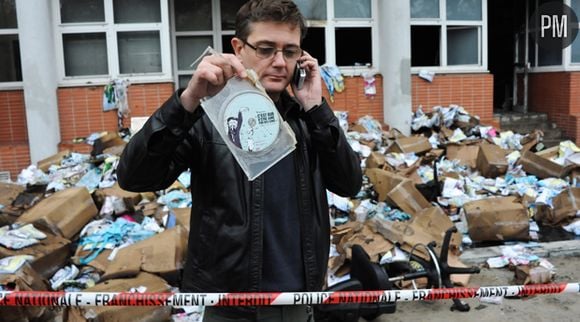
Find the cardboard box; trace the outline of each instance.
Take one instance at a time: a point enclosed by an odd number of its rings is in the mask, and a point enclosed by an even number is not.
[[[88,190],[84,187],[78,187],[76,188],[70,188],[66,190],[60,191],[43,200],[20,216],[17,222],[28,223],[32,223],[39,227],[44,227],[56,234],[70,240],[81,231],[84,226],[95,217],[98,211]]]
[[[187,235],[186,231],[183,227],[178,225],[159,234],[119,250],[115,258],[108,266],[102,278],[104,280],[121,277],[134,276],[140,271],[159,274],[167,279],[179,279],[180,273],[179,271],[183,268],[187,252]]]
[[[398,138],[388,147],[387,152],[392,153],[392,152],[403,153],[412,153],[419,154],[424,153],[429,151],[433,148],[426,137],[420,136],[414,136],[410,137]]]
[[[114,146],[104,149],[103,152],[105,154],[120,156],[122,153],[125,147],[125,145],[117,145],[119,146]]]
[[[349,127],[349,131],[352,132],[367,133],[367,131],[365,127],[363,125],[359,124],[351,124]]]
[[[453,227],[453,224],[446,214],[438,207],[431,207],[421,211],[409,221],[405,222],[392,222],[375,219],[371,220],[372,226],[385,237],[391,241],[400,243],[402,249],[409,252],[415,245],[420,244],[426,245],[433,241],[437,242],[436,251],[440,254],[445,233],[448,229]],[[461,236],[457,233],[453,233],[450,243],[450,248],[451,252],[456,252],[461,243]],[[430,255],[420,246],[416,251],[418,255],[428,260]]]
[[[528,151],[524,152],[517,163],[522,165],[524,171],[528,173],[536,176],[541,179],[550,178],[550,177],[563,178],[579,166],[573,164],[565,166],[560,165],[550,160],[551,157],[558,153],[557,146],[541,152],[535,153]]]
[[[385,155],[379,152],[374,151],[376,152],[372,152],[370,156],[366,159],[366,167],[367,169],[376,168],[382,169],[386,162]]]
[[[391,203],[395,205],[405,212],[413,216],[422,210],[431,207],[431,205],[419,191],[416,187],[413,181],[407,179],[400,183],[387,194],[387,200]]]
[[[23,211],[12,207],[11,208],[12,203],[18,196],[18,195],[24,191],[25,187],[20,185],[8,183],[4,183],[0,182],[0,205],[4,206],[0,210],[0,227],[14,223],[18,217]]]
[[[187,234],[189,234],[190,229],[191,213],[191,208],[174,208],[176,209],[172,209],[176,217],[176,223],[184,228]]]
[[[458,160],[459,164],[470,167],[472,169],[477,169],[477,160],[479,152],[479,148],[480,142],[475,142],[468,144],[461,144],[453,143],[447,144],[446,149],[446,155],[447,159],[452,160]]]
[[[47,281],[40,276],[27,262],[18,271],[13,274],[0,274],[0,285],[10,285],[14,287],[14,291],[47,291],[50,289]],[[47,319],[42,319],[43,315],[47,313],[48,309],[47,307],[30,306],[17,306],[9,307],[0,306],[0,316],[2,321],[6,322],[27,321],[35,319],[39,321],[47,321]]]
[[[113,250],[105,249],[94,258],[94,259],[85,265],[90,266],[96,269],[101,273],[104,273],[109,265],[110,261],[108,259]],[[78,266],[84,265],[80,263],[80,259],[91,255],[93,251],[86,251],[82,250],[82,246],[78,246],[76,250],[74,255],[70,258],[72,263]]]
[[[16,184],[6,183],[0,182],[0,205],[2,205],[6,207],[11,205],[18,195],[25,190],[25,187],[21,185]]]
[[[576,213],[580,210],[580,188],[571,188],[563,191],[555,197],[554,197],[552,201],[553,207],[550,211],[546,213],[546,217],[541,219],[540,221],[547,223],[551,225],[555,225],[563,223],[567,223],[576,217]]]
[[[367,224],[361,224],[353,227],[344,234],[342,236],[337,246],[337,251],[342,254],[345,254],[346,258],[350,260],[352,257],[352,245],[360,245],[366,252],[369,256],[371,261],[378,263],[383,255],[394,248],[394,244],[388,240],[382,235],[373,231]]]
[[[13,250],[0,246],[0,258],[18,255],[30,255],[35,257],[34,261],[31,264],[32,268],[44,278],[49,279],[62,267],[65,266],[71,255],[70,245],[70,241],[61,237],[45,231],[47,238],[39,241],[39,243],[19,250]]]
[[[126,145],[126,142],[115,132],[108,132],[100,138],[99,139],[102,144],[104,150],[105,149],[115,146],[122,146]]]
[[[552,274],[549,269],[541,266],[532,267],[528,266],[523,266],[521,265],[516,267],[515,274],[515,282],[520,285],[535,284],[544,284],[552,282]]]
[[[100,307],[72,307],[67,312],[65,321],[120,322],[144,322],[167,321],[171,320],[171,307],[167,306],[157,307],[148,307],[98,306]],[[90,292],[127,292],[132,288],[136,288],[142,286],[146,287],[146,292],[170,292],[170,286],[161,278],[152,274],[145,273],[141,273],[134,278],[122,279],[118,279],[102,282],[83,291]]]
[[[142,199],[142,194],[135,192],[131,192],[124,190],[116,183],[113,187],[109,188],[101,189],[95,191],[95,197],[96,201],[99,205],[103,205],[104,201],[107,196],[115,196],[123,199],[125,205],[129,211],[134,211],[136,206]]]
[[[518,240],[525,241],[529,240],[529,220],[526,208],[513,197],[500,197],[498,198],[491,198],[468,202],[464,206],[465,217],[467,221],[470,238],[474,241],[497,241]]]
[[[44,159],[37,162],[37,168],[45,172],[47,172],[51,165],[60,165],[60,164],[65,157],[71,154],[71,150],[66,149],[66,150],[61,151],[54,155]]]
[[[479,150],[477,160],[477,168],[481,174],[483,176],[487,178],[495,178],[499,176],[503,175],[507,172],[508,166],[508,162],[506,158],[506,153],[507,151],[496,145],[492,144],[481,144]]]
[[[446,213],[439,207],[435,206],[424,209],[417,213],[413,219],[411,225],[415,227],[421,227],[425,229],[433,236],[434,240],[440,247],[442,244],[447,230],[454,227],[454,224]],[[451,235],[450,246],[453,251],[458,250],[462,242],[462,237],[460,233],[456,232]]]
[[[541,142],[544,135],[543,131],[538,130],[534,130],[534,131],[530,133],[523,138],[522,138],[520,142],[522,146],[520,153],[525,153],[523,152],[529,151],[539,143]]]
[[[365,173],[373,185],[375,190],[379,196],[379,201],[383,201],[387,200],[388,193],[400,183],[407,179],[392,172],[376,168],[371,169],[366,169]]]

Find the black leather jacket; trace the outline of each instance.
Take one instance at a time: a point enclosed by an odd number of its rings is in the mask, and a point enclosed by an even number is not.
[[[189,113],[180,105],[179,90],[152,115],[142,130],[135,135],[124,150],[117,171],[119,185],[126,190],[140,192],[161,190],[172,184],[185,169],[191,168],[191,191],[193,200],[187,262],[182,283],[182,290],[193,292],[223,292],[260,291],[262,256],[263,181],[261,176],[250,183],[201,107],[193,113]],[[295,154],[302,243],[307,291],[316,291],[321,289],[327,269],[329,246],[329,217],[326,189],[343,196],[353,196],[360,191],[362,177],[358,156],[352,151],[332,111],[326,102],[307,112],[301,111],[299,104],[285,92],[282,96],[281,112],[294,131],[298,141]]]

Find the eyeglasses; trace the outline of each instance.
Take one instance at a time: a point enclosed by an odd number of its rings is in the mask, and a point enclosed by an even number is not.
[[[273,57],[276,53],[280,51],[283,55],[286,60],[296,60],[301,57],[303,52],[301,48],[295,46],[291,47],[287,47],[282,49],[278,49],[274,47],[270,46],[262,45],[255,46],[245,41],[242,42],[246,45],[255,51],[257,57],[264,59],[268,59]]]

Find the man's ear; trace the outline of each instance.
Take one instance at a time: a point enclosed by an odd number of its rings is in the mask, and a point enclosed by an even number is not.
[[[236,37],[233,37],[231,40],[231,44],[235,54],[239,59],[241,51],[244,46],[244,42],[240,39]]]

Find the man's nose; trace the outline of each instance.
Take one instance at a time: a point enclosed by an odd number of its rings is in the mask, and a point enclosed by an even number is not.
[[[285,66],[286,64],[287,63],[282,51],[277,51],[274,56],[273,61],[273,65],[276,66]]]

